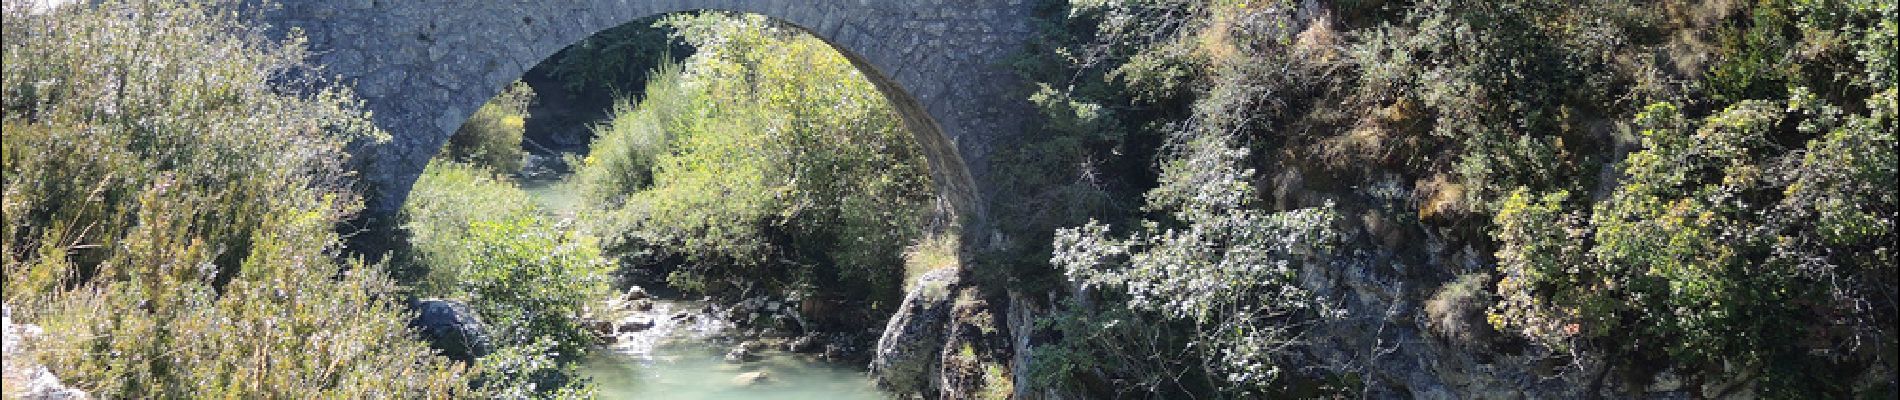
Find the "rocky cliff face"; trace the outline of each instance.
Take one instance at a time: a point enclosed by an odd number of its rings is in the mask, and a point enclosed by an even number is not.
[[[940,269],[924,275],[910,288],[902,305],[889,322],[875,349],[871,369],[881,387],[903,396],[918,398],[969,399],[1007,399],[1015,392],[1015,380],[1012,343],[1001,308],[981,296],[980,290],[959,280],[954,269]]]
[[[1337,225],[1345,239],[1330,261],[1308,266],[1301,273],[1302,285],[1338,309],[1340,317],[1322,320],[1306,333],[1300,357],[1290,365],[1307,377],[1347,377],[1361,385],[1348,390],[1362,391],[1367,398],[1475,399],[1564,398],[1678,398],[1721,397],[1747,392],[1731,382],[1683,383],[1666,371],[1657,379],[1632,379],[1605,372],[1604,360],[1560,354],[1499,334],[1484,319],[1485,312],[1494,302],[1488,271],[1493,269],[1491,257],[1464,232],[1401,215],[1406,209],[1388,207],[1377,197],[1351,191],[1319,189],[1303,185],[1304,179],[1282,176],[1273,192],[1281,209],[1336,203],[1343,220]]]
[[[936,377],[942,363],[939,357],[944,345],[944,329],[949,323],[952,291],[960,283],[952,269],[941,269],[923,275],[907,292],[904,301],[889,321],[875,348],[870,367],[880,386],[893,392],[920,395],[936,394],[939,390]]]

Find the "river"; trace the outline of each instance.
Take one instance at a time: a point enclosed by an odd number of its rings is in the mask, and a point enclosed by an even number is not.
[[[635,313],[624,320],[652,321],[653,327],[637,332],[620,334],[621,339],[592,354],[581,369],[596,383],[602,398],[704,400],[727,399],[839,400],[884,399],[889,397],[875,388],[861,366],[826,363],[808,354],[794,354],[768,348],[755,353],[759,358],[739,363],[728,362],[724,354],[736,344],[726,331],[730,326],[700,311],[706,308],[702,302],[655,301],[652,311]]]
[[[726,399],[835,400],[886,399],[891,397],[875,388],[863,365],[844,365],[826,362],[810,354],[793,354],[773,348],[760,349],[753,360],[736,363],[726,361],[725,353],[737,344],[730,325],[717,317],[716,308],[700,301],[653,300],[650,311],[627,311],[618,321],[653,325],[640,331],[619,333],[616,340],[591,353],[582,366],[582,372],[594,381],[602,398],[615,399],[720,400]],[[577,192],[561,182],[562,174],[520,180],[520,184],[553,218],[574,219],[581,203]]]

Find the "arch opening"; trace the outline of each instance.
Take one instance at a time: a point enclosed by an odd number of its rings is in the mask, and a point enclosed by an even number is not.
[[[861,55],[848,51],[831,40],[824,40],[812,34],[809,28],[793,25],[779,18],[776,22],[788,32],[798,32],[809,35],[808,41],[820,45],[807,45],[807,47],[821,47],[839,61],[832,61],[830,70],[853,70],[856,76],[851,76],[851,80],[857,80],[857,93],[866,93],[866,99],[877,99],[883,107],[883,127],[894,127],[909,139],[898,141],[913,145],[915,150],[908,150],[908,154],[917,159],[911,165],[921,165],[920,171],[927,171],[929,178],[924,182],[934,190],[940,205],[948,203],[952,220],[959,214],[967,214],[967,210],[975,204],[975,185],[963,162],[956,146],[929,112],[923,101],[904,90],[904,85],[894,80]],[[424,174],[424,184],[412,184],[413,190],[424,191],[423,198],[441,197],[441,193],[428,193],[429,181],[435,173]],[[440,110],[446,114],[474,114],[478,116],[488,111],[486,105],[476,109],[484,112],[465,112],[461,110]],[[654,98],[654,93],[644,93],[637,105],[644,109],[646,100]],[[867,319],[882,327],[882,317],[869,318],[859,318],[859,324],[866,324]],[[504,93],[503,97],[509,97],[510,90],[497,89],[486,89],[480,93]],[[959,246],[951,245],[950,255],[959,256]],[[716,76],[713,80],[734,80],[729,76]],[[941,231],[947,235],[961,235],[961,231]],[[892,298],[884,303],[894,303],[902,298]],[[600,148],[593,146],[590,151],[599,154]],[[798,324],[806,327],[806,320],[799,319]],[[874,328],[874,326],[859,326],[859,332],[863,332],[863,328]],[[437,169],[434,163],[429,163],[429,170]],[[889,313],[886,308],[877,313]],[[443,142],[450,142],[450,138],[443,138]],[[513,83],[500,83],[500,85],[513,85]],[[760,93],[747,93],[747,95],[760,95]],[[716,102],[716,104],[728,104],[728,102]],[[443,144],[431,144],[431,146],[443,146]],[[901,288],[897,288],[897,292],[901,293]]]

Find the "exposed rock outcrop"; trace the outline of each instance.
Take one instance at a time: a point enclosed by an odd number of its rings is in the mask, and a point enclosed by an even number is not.
[[[903,303],[889,322],[874,352],[871,368],[880,386],[902,396],[951,399],[1006,398],[1013,394],[1016,379],[1011,340],[1003,306],[985,297],[975,286],[961,283],[954,269],[943,269],[924,274],[910,289]]]
[[[45,367],[34,362],[25,352],[25,345],[45,333],[37,326],[29,324],[15,325],[11,318],[10,308],[6,308],[0,315],[0,329],[4,330],[4,352],[0,356],[0,378],[4,380],[5,398],[12,399],[43,400],[73,400],[90,398],[84,391],[65,386],[58,377]]]
[[[488,328],[468,305],[454,300],[428,298],[415,300],[410,303],[410,308],[418,314],[409,322],[432,347],[443,352],[447,356],[457,360],[470,361],[494,351],[493,341],[488,333]]]
[[[952,292],[959,282],[953,269],[939,269],[925,274],[909,289],[903,302],[889,321],[876,347],[870,368],[880,387],[894,392],[930,395],[938,392],[936,376],[939,370],[944,343],[945,330],[949,324],[953,303]]]

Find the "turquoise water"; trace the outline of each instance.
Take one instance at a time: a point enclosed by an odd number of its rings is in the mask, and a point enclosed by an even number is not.
[[[739,399],[780,400],[838,400],[885,399],[890,397],[876,389],[861,366],[826,363],[809,355],[766,350],[758,360],[742,363],[729,363],[722,358],[730,345],[723,335],[727,325],[697,312],[705,305],[692,302],[658,301],[652,311],[631,314],[621,320],[638,319],[655,322],[653,327],[642,332],[622,334],[616,342],[593,354],[581,368],[595,383],[604,399],[665,399],[688,400]],[[676,318],[682,314],[695,316],[691,318]]]
[[[842,365],[827,363],[807,355],[765,350],[757,360],[738,364],[724,362],[724,352],[731,347],[725,335],[728,325],[709,314],[705,303],[677,301],[656,301],[653,309],[643,312],[628,312],[615,318],[622,321],[637,319],[654,323],[650,329],[617,335],[616,341],[593,353],[582,366],[583,373],[593,379],[603,399],[715,400],[732,399],[767,400],[837,400],[886,399],[890,397],[876,389],[861,365]],[[519,181],[521,187],[555,219],[575,219],[582,208],[579,194],[559,176]]]
[[[874,387],[861,369],[827,364],[792,354],[768,354],[763,359],[743,364],[730,364],[722,360],[722,349],[702,344],[696,345],[679,345],[659,352],[660,357],[636,358],[614,353],[601,353],[582,367],[596,384],[603,399],[665,399],[698,400],[722,399],[843,400],[889,398]],[[735,382],[742,374],[764,372],[765,378],[757,383]]]

